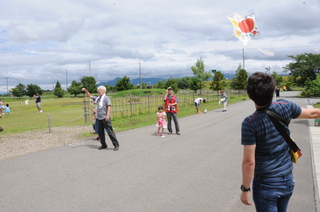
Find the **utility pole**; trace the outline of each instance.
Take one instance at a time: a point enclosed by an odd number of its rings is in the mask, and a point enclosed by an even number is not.
[[[66,92],[68,92],[68,70],[66,70]]]
[[[142,89],[142,81],[141,68],[141,63],[139,63],[139,67],[140,79],[140,89]]]
[[[9,96],[8,83],[8,81],[9,77],[5,77],[7,84],[7,95]]]
[[[245,71],[245,64],[244,53],[244,49],[242,49],[243,55],[243,68]]]
[[[266,74],[270,74],[270,66],[264,69],[266,69]]]

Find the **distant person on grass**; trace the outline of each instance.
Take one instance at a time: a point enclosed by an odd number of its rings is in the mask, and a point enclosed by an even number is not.
[[[106,95],[106,88],[104,86],[100,86],[97,88],[99,96],[97,97],[91,95],[86,88],[82,88],[82,92],[83,90],[89,98],[93,99],[96,103],[96,110],[98,125],[98,131],[100,139],[101,145],[98,149],[100,150],[103,149],[107,148],[107,145],[105,139],[105,135],[104,130],[105,128],[108,134],[108,135],[112,142],[114,146],[114,151],[120,150],[119,149],[119,143],[113,130],[110,114],[111,112],[111,102],[110,98]]]
[[[202,113],[199,109],[201,103],[205,103],[206,101],[207,100],[200,98],[198,98],[194,100],[194,104],[196,108],[197,113]]]
[[[166,95],[164,96],[165,108],[168,120],[168,125],[167,123],[169,134],[169,135],[172,134],[172,130],[171,121],[173,117],[177,136],[178,135],[180,135],[180,131],[177,114],[178,112],[178,99],[176,95],[173,95],[173,91],[172,87],[168,87],[166,91]]]
[[[286,140],[277,129],[269,117],[264,111],[274,114],[282,118],[288,125],[292,119],[311,119],[320,118],[320,109],[310,109],[302,108],[293,102],[281,99],[272,103],[275,87],[275,82],[272,76],[261,72],[256,72],[248,78],[247,88],[247,92],[250,99],[253,100],[256,110],[253,114],[243,120],[241,130],[241,142],[243,149],[241,197],[241,202],[246,205],[251,205],[250,196],[251,198],[251,191],[250,187],[252,182],[252,190],[253,200],[257,211],[270,212],[276,211],[281,212],[287,211],[289,200],[293,192],[295,183],[292,171],[293,167],[290,152],[290,148]],[[280,124],[290,137],[290,131],[287,126]]]
[[[38,110],[37,113],[42,113],[41,104],[41,95],[40,97],[39,93],[37,93],[34,95],[35,99],[36,106]]]
[[[166,118],[166,114],[163,110],[163,107],[161,106],[158,107],[157,117],[157,121],[156,125],[158,128],[158,134],[156,135],[160,136],[160,129],[162,129],[162,137],[166,137],[164,135],[164,128],[167,128],[167,124],[165,118]]]
[[[11,111],[10,108],[9,104],[6,104],[5,110],[5,114],[8,115],[9,115]]]

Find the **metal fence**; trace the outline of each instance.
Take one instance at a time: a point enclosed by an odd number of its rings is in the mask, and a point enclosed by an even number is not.
[[[140,115],[148,113],[153,113],[157,110],[158,106],[164,106],[164,94],[162,95],[156,95],[158,96],[150,95],[142,97],[133,96],[121,97],[117,97],[111,98],[112,104],[112,118],[121,117],[130,117],[134,115]],[[207,90],[202,92],[202,94],[192,92],[188,91],[180,91],[177,94],[180,106],[186,106],[193,105],[195,99],[200,97],[206,99],[207,102],[219,101],[220,97],[219,91],[213,91]],[[92,114],[90,107],[94,107],[88,98],[85,98],[84,103],[84,109],[85,119],[85,123],[89,125],[89,121]],[[245,94],[245,90],[228,90],[227,92],[228,98],[232,98],[236,96],[240,96]]]

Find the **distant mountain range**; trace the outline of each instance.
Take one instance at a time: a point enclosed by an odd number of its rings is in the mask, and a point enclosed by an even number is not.
[[[163,80],[165,81],[169,78],[142,78],[142,82],[146,83],[148,85],[152,85],[157,84],[159,80]],[[103,86],[107,84],[111,86],[115,86],[116,82],[120,79],[122,78],[118,77],[113,80],[106,82],[102,82],[98,83],[98,86],[103,85]],[[139,85],[140,83],[140,78],[136,78],[134,79],[130,79],[130,82],[134,84],[135,85]],[[234,74],[224,74],[225,78],[231,79],[232,78],[236,75]],[[212,80],[212,79],[213,78],[209,79]]]

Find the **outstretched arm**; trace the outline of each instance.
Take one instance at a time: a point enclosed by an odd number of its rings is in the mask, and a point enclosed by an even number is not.
[[[90,99],[92,98],[92,96],[89,91],[85,88],[82,88],[82,92],[83,90]]]
[[[320,109],[318,108],[309,109],[305,108],[302,108],[302,112],[301,113],[299,117],[298,115],[298,119],[313,119],[320,118]]]

